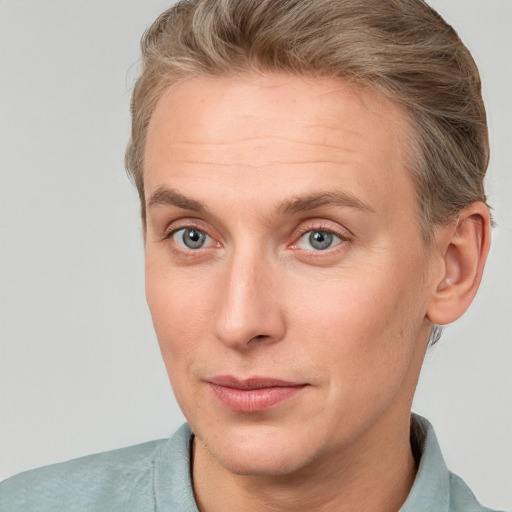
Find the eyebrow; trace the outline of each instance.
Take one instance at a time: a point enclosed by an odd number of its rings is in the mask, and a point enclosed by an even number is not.
[[[302,213],[306,212],[327,206],[333,206],[357,209],[369,213],[376,213],[375,209],[368,204],[351,194],[343,191],[315,193],[282,202],[276,209],[276,213],[283,215],[287,215]],[[174,206],[184,210],[188,210],[203,214],[208,213],[208,209],[199,201],[189,198],[173,189],[162,186],[157,189],[150,197],[148,201],[148,208],[156,206]]]
[[[288,214],[294,214],[307,212],[319,208],[327,206],[336,206],[357,209],[369,213],[376,213],[375,209],[368,204],[351,194],[343,191],[335,191],[323,193],[316,193],[283,202],[278,208],[279,213]]]
[[[207,213],[207,208],[200,202],[187,197],[180,193],[172,189],[162,186],[157,189],[150,197],[147,204],[148,209],[157,206],[174,206],[182,209],[189,210],[199,213]]]

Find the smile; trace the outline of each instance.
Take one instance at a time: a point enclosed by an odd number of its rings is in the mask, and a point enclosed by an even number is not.
[[[217,400],[223,405],[229,409],[236,412],[253,413],[261,412],[269,409],[277,404],[294,396],[308,386],[307,384],[296,383],[273,379],[259,378],[253,378],[245,380],[239,380],[228,376],[223,377],[217,377],[208,381],[209,386]]]

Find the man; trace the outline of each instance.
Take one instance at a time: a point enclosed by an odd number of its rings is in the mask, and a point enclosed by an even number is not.
[[[437,337],[437,326],[453,322],[465,312],[478,288],[489,246],[490,218],[482,183],[488,160],[487,134],[477,68],[455,33],[426,5],[418,1],[345,2],[239,1],[182,2],[162,15],[146,35],[143,43],[144,69],[134,91],[132,139],[127,152],[127,165],[140,193],[145,240],[147,297],[169,378],[188,423],[173,438],[66,463],[15,477],[3,484],[1,505],[7,510],[313,510],[483,510],[464,483],[446,470],[431,427],[426,420],[411,416],[410,407],[428,341]]]

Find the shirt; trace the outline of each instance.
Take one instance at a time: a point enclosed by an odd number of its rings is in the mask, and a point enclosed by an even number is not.
[[[192,487],[190,461],[193,434],[186,423],[169,439],[155,441],[89,456],[25,472],[10,478],[0,484],[0,512],[79,512],[198,512]],[[420,459],[417,475],[407,500],[398,512],[488,512],[491,510],[480,505],[471,491],[463,480],[449,471],[444,461],[433,429],[429,422],[414,414],[412,418],[411,443],[417,448]]]

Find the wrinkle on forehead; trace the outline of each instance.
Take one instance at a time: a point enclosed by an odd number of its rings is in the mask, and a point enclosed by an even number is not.
[[[322,174],[325,189],[336,186],[375,205],[385,203],[405,171],[409,124],[405,109],[373,90],[359,89],[339,79],[302,79],[295,76],[271,75],[260,81],[249,81],[239,77],[195,78],[174,87],[158,103],[150,123],[146,144],[145,179],[149,191],[162,184],[184,186],[187,193],[200,184],[206,193],[212,194],[212,187],[221,186],[223,198],[229,190],[239,194],[266,196],[285,175],[288,183],[312,190]],[[290,198],[294,187],[287,186],[282,192]]]
[[[194,164],[221,167],[242,165],[249,168],[261,168],[280,165],[352,165],[360,160],[359,156],[364,151],[362,147],[358,150],[352,146],[340,144],[336,145],[318,143],[307,140],[295,140],[283,137],[259,137],[255,139],[245,138],[241,140],[225,141],[214,143],[188,142],[170,140],[165,146],[168,161],[173,165],[182,164]]]
[[[399,133],[404,129],[404,120],[409,125],[409,116],[405,108],[391,101],[379,92],[369,88],[364,89],[342,79],[301,77],[276,73],[266,75],[254,74],[219,77],[192,78],[169,89],[158,102],[149,125],[149,134],[160,116],[179,115],[191,111],[197,121],[194,130],[183,130],[176,127],[176,132],[171,134],[173,140],[190,143],[223,143],[270,137],[278,139],[286,132],[286,127],[291,126],[301,131],[301,141],[314,141],[328,146],[340,144],[339,132],[343,131],[343,138],[360,138],[362,134],[358,128],[357,118],[361,113],[359,106],[363,106],[369,116],[373,116],[388,125],[388,130]],[[255,90],[264,88],[269,91],[269,101],[261,102],[256,112],[250,100]],[[222,131],[217,129],[228,124],[233,128],[229,141],[222,141]],[[236,105],[236,117],[227,115],[229,105]],[[186,101],[192,91],[196,99],[193,105]],[[290,90],[299,92],[300,101],[289,94]],[[333,103],[338,96],[341,101]],[[163,104],[167,105],[165,109],[159,108]],[[347,98],[353,101],[342,101]]]
[[[329,149],[337,150],[342,149],[349,152],[354,151],[349,147],[344,148],[339,144],[332,144],[317,142],[313,142],[309,139],[295,139],[278,135],[272,136],[238,137],[234,139],[225,140],[221,140],[213,142],[206,142],[199,140],[192,140],[170,141],[168,148],[171,149],[188,149],[196,147],[206,148],[204,149],[226,146],[232,146],[249,144],[260,145],[263,143],[274,142],[282,142],[292,144],[299,144],[302,146],[311,146],[316,147],[320,146]]]

